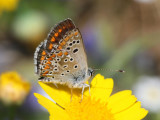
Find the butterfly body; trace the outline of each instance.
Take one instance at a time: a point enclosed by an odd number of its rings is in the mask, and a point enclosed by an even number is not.
[[[86,87],[86,86],[85,82],[90,79],[91,76],[93,71],[92,69],[88,68],[87,59],[83,43],[82,37],[78,28],[73,24],[72,20],[68,19],[66,19],[58,24],[52,29],[47,38],[47,39],[40,43],[41,44],[37,47],[34,55],[35,73],[39,75],[39,81],[45,82],[48,83],[60,84],[64,84],[71,88],[82,88]]]

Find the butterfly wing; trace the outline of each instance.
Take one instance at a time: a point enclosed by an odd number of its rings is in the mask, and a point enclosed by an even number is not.
[[[45,76],[44,73],[48,74],[47,67],[48,69],[48,64],[54,62],[51,60],[54,60],[55,56],[53,53],[56,51],[57,52],[60,50],[56,48],[58,47],[56,46],[58,46],[60,41],[67,32],[72,30],[76,27],[75,26],[71,20],[69,19],[67,19],[61,22],[52,29],[51,30],[49,34],[48,35],[47,40],[46,40],[42,42],[41,43],[36,49],[35,53],[34,54],[35,73],[39,75],[41,78],[41,76]],[[47,63],[45,67],[44,64],[44,63]],[[47,69],[44,69],[45,68]]]
[[[62,65],[66,65],[67,63],[68,67],[67,70],[71,71],[68,73],[71,74],[75,77],[79,77],[78,76],[82,70],[83,71],[86,73],[87,69],[88,71],[87,59],[85,51],[83,44],[83,42],[82,37],[78,29],[76,27],[75,29],[66,34],[66,39],[68,36],[68,40],[64,48],[65,48],[64,51],[68,52],[68,55],[64,58],[62,59],[61,64]],[[64,40],[61,42],[65,41],[65,37]]]
[[[40,75],[41,65],[42,62],[45,58],[45,53],[44,46],[44,42],[41,42],[38,47],[37,47],[35,52],[34,55],[34,59],[35,69],[35,73],[39,75]]]
[[[79,31],[70,19],[68,19],[64,21],[59,23],[50,33],[48,37],[37,49],[35,53],[36,73],[40,75],[41,78],[50,82],[66,84],[71,85],[73,85],[76,80],[81,80],[83,81],[88,70],[87,59],[86,54],[84,49],[82,37]],[[77,78],[81,78],[82,79],[77,79]],[[65,28],[64,32],[63,28]]]

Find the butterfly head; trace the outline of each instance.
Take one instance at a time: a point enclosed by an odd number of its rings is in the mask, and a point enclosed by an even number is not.
[[[94,73],[94,70],[92,68],[88,68],[88,76],[92,77]]]

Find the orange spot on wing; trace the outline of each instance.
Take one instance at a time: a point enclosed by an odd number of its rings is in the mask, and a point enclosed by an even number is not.
[[[63,46],[67,43],[64,41],[63,41],[59,44],[62,46]]]
[[[63,26],[63,30],[64,29],[67,27]]]
[[[55,33],[54,36],[57,37],[58,37],[58,33]]]
[[[70,39],[73,35],[73,34],[72,32],[69,36]]]
[[[43,50],[42,55],[46,55],[46,52],[44,51]]]
[[[62,46],[58,46],[58,49],[61,50],[62,48]]]
[[[51,62],[49,61],[47,61],[46,64],[51,64]]]
[[[50,73],[49,72],[49,71],[45,71],[44,74]]]
[[[53,60],[51,56],[50,58],[47,59],[48,61]]]
[[[50,68],[49,65],[46,65],[44,69],[49,69]]]
[[[68,41],[69,39],[69,37],[68,36],[63,40]]]
[[[42,55],[41,60],[44,60],[45,58],[45,56],[43,56]]]
[[[62,29],[57,30],[61,33],[62,31]]]
[[[55,53],[54,55],[53,53],[52,57],[56,57]]]
[[[61,52],[60,52],[56,55],[61,56],[64,54]]]
[[[42,75],[43,76],[47,76],[45,75],[49,73],[49,71],[45,71]]]
[[[50,51],[53,47],[53,46],[50,42],[48,49],[50,49]]]
[[[77,30],[74,34],[77,35],[78,35],[78,34]]]
[[[68,55],[68,52],[64,52],[64,55]]]
[[[55,37],[52,37],[51,42],[55,42]]]

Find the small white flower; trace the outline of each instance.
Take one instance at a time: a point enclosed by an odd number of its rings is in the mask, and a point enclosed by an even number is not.
[[[142,102],[142,106],[152,112],[158,112],[160,109],[160,79],[159,77],[155,77],[143,76],[144,77],[140,77],[138,82],[135,84],[134,89],[135,90],[133,90],[135,94],[138,99],[138,100]]]

